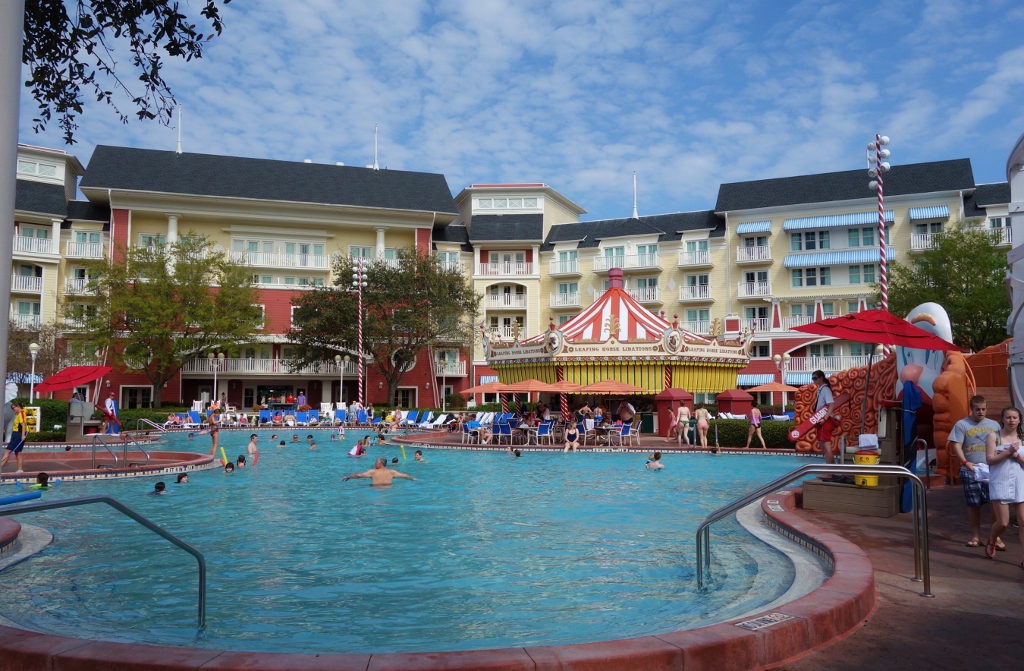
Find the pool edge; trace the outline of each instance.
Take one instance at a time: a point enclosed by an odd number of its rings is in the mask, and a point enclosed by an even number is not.
[[[766,496],[760,505],[770,525],[813,552],[821,553],[833,566],[833,574],[816,590],[787,604],[754,614],[695,629],[644,637],[568,645],[426,653],[348,654],[306,654],[223,651],[81,640],[0,626],[0,670],[101,669],[260,669],[280,671],[315,669],[486,669],[491,670],[636,668],[737,671],[766,668],[809,654],[843,638],[859,628],[874,611],[878,600],[873,565],[860,547],[801,518],[795,511],[803,494],[797,487]],[[770,624],[752,630],[738,625],[770,615]]]

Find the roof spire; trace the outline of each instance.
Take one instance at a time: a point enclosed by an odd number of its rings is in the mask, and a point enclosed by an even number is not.
[[[182,120],[182,107],[180,103],[177,106],[178,123],[177,124],[177,139],[176,152],[179,156],[182,152],[181,130]]]
[[[378,157],[378,126],[375,122],[374,130],[375,134],[374,143],[375,141],[374,156],[373,167],[374,171],[379,170]]]
[[[638,219],[637,202],[636,171],[633,171],[633,204],[632,219]]]

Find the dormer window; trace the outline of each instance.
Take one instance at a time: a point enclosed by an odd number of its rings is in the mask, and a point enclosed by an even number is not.
[[[532,198],[523,198],[523,208],[536,208],[538,205],[538,201],[536,197]]]
[[[478,207],[481,209],[489,209],[493,207],[492,199],[488,198],[482,198],[478,200]]]
[[[19,159],[17,167],[18,174],[27,175],[35,175],[43,177],[56,177],[57,169],[55,165],[40,163],[33,161]]]
[[[508,206],[508,199],[504,198],[496,198],[493,200],[494,208],[497,209],[506,209]]]
[[[509,198],[508,201],[508,208],[522,208],[523,202],[521,198]]]

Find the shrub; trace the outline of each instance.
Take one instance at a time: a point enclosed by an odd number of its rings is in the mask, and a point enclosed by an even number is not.
[[[713,445],[715,440],[715,427],[718,426],[718,442],[721,447],[742,447],[746,445],[746,440],[750,424],[747,420],[739,419],[717,419],[711,421],[708,436],[709,445]],[[788,440],[787,435],[794,425],[793,421],[775,421],[770,420],[762,422],[762,433],[769,448],[776,448],[791,449],[796,445]],[[755,435],[751,444],[759,444]]]
[[[27,434],[26,442],[64,442],[66,438],[66,433],[62,430],[60,431],[43,431]]]

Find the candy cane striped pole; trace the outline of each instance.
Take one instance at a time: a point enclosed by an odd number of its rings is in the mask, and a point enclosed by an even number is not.
[[[876,163],[878,167],[877,182],[877,192],[879,231],[879,246],[880,254],[879,275],[882,310],[888,311],[887,257],[886,242],[886,228],[885,224],[883,176],[884,172],[882,151],[882,135],[876,134],[875,142],[876,158]],[[888,138],[885,143],[888,144]]]
[[[358,354],[359,358],[358,375],[358,402],[360,407],[364,407],[364,372],[363,367],[364,363],[363,350],[363,308],[362,304],[363,284],[363,260],[360,256],[357,263],[358,273],[357,287],[358,305],[358,319],[357,323],[358,335]]]
[[[572,417],[569,411],[568,399],[566,392],[560,392],[560,403],[561,413],[563,421],[567,423],[571,421]],[[556,377],[558,382],[564,382],[564,368],[560,366],[556,370]]]

